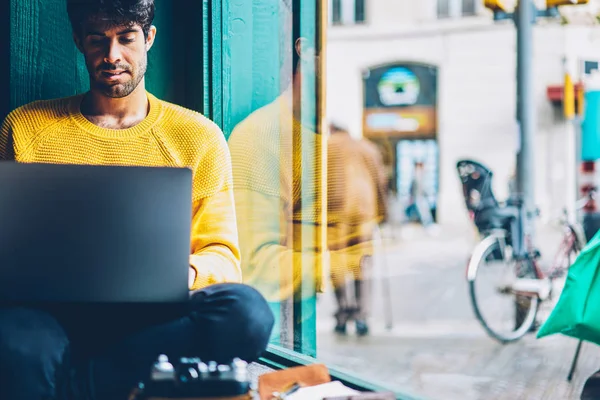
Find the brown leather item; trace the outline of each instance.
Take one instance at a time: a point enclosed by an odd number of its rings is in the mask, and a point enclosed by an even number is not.
[[[259,394],[261,400],[271,400],[274,392],[281,392],[292,386],[295,382],[303,386],[313,386],[330,382],[332,381],[327,368],[324,364],[314,364],[309,366],[294,367],[261,375],[259,378]]]

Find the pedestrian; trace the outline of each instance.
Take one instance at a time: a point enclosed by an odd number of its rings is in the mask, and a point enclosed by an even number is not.
[[[328,220],[327,241],[330,252],[331,278],[337,303],[335,332],[345,335],[348,321],[354,320],[357,334],[362,336],[368,334],[369,330],[367,322],[368,310],[367,306],[369,277],[373,258],[373,235],[377,225],[383,221],[387,213],[387,181],[381,155],[377,147],[367,140],[356,140],[345,130],[332,125],[328,142],[327,188]],[[352,290],[348,290],[347,280],[351,281]]]
[[[431,205],[428,199],[428,194],[425,186],[426,174],[425,164],[421,161],[417,161],[414,165],[413,173],[413,177],[410,188],[410,202],[407,211],[409,218],[413,215],[417,217],[422,226],[431,234],[433,235],[437,234],[437,225],[436,225],[433,217]]]

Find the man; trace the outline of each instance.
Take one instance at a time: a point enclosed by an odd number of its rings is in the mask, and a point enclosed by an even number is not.
[[[140,310],[140,319],[106,327],[99,332],[87,330],[82,322],[39,310],[0,307],[0,398],[13,400],[70,399],[126,399],[133,386],[146,376],[154,360],[161,352],[172,357],[193,356],[224,362],[238,356],[249,361],[256,359],[266,347],[273,324],[273,316],[262,296],[255,289],[239,284],[241,275],[229,151],[222,133],[216,125],[200,114],[160,100],[145,90],[144,76],[147,65],[147,54],[154,42],[156,29],[152,24],[154,13],[154,0],[68,0],[67,9],[76,46],[85,58],[90,80],[90,91],[84,94],[62,99],[35,102],[16,109],[5,119],[0,131],[0,159],[24,162],[190,167],[193,171],[193,199],[190,268],[190,288],[194,291],[187,310],[167,318],[154,318],[152,310]]]
[[[332,125],[328,143],[327,188],[328,222],[328,232],[327,237],[328,247],[331,252],[331,277],[338,306],[335,316],[336,320],[335,333],[345,334],[347,322],[354,319],[357,334],[362,337],[368,333],[367,316],[367,289],[369,269],[373,253],[373,235],[378,223],[384,219],[387,212],[386,201],[386,178],[382,158],[376,146],[367,140],[355,140],[347,131]],[[354,299],[349,299],[346,282],[349,276],[354,285]]]

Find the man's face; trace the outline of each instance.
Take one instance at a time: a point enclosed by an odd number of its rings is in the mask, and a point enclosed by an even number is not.
[[[295,44],[295,49],[298,55],[301,68],[301,72],[303,76],[307,76],[311,80],[318,79],[320,75],[320,56],[317,55],[317,52],[314,44],[306,38],[299,38]]]
[[[108,97],[115,98],[121,98],[127,96],[134,91],[144,77],[147,66],[147,52],[152,45],[156,29],[152,26],[146,39],[141,28],[138,24],[127,26],[109,26],[100,22],[86,23],[79,36],[75,35],[75,39],[77,46],[84,56],[90,77],[90,85],[92,90],[96,90]]]

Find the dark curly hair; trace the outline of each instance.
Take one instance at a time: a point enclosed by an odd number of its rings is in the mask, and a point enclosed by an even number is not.
[[[110,26],[131,26],[137,24],[141,27],[146,38],[154,18],[155,9],[154,0],[67,0],[67,12],[74,32],[79,35],[84,23],[92,21],[101,21],[105,22]]]

